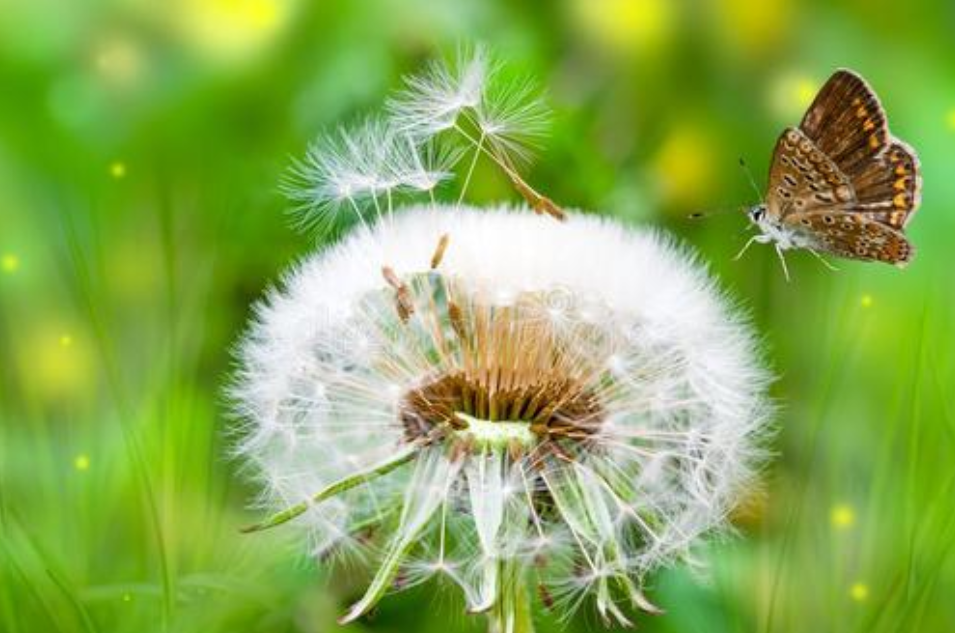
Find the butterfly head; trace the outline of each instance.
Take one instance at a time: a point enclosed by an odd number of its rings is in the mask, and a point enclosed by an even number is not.
[[[747,211],[747,215],[751,223],[756,226],[762,228],[766,221],[766,215],[767,211],[765,203],[750,207]]]

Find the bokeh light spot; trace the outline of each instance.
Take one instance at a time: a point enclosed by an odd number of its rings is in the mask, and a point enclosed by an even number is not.
[[[20,261],[18,255],[11,253],[5,253],[0,259],[0,268],[4,273],[11,274],[15,273],[20,268]]]
[[[955,131],[955,108],[952,108],[948,113],[947,118],[947,122],[950,130]]]
[[[797,70],[785,72],[778,75],[771,84],[769,90],[769,105],[773,114],[782,121],[794,121],[799,119],[812,102],[820,86],[818,81],[810,75]]]
[[[849,504],[837,504],[831,509],[830,518],[832,526],[838,530],[847,530],[854,526],[856,518],[854,509]]]
[[[143,62],[143,55],[137,43],[127,37],[111,37],[100,42],[94,54],[94,61],[96,69],[104,79],[114,84],[123,85],[129,85],[135,82],[142,74]]]
[[[861,582],[856,582],[850,587],[849,594],[854,601],[861,602],[865,601],[869,595],[869,589],[867,585]]]
[[[863,294],[860,300],[860,305],[864,308],[870,308],[873,304],[873,297],[869,294]]]
[[[88,456],[84,453],[81,453],[75,456],[73,463],[74,467],[77,471],[83,472],[88,470],[90,466],[90,460]]]
[[[71,336],[67,334],[63,334],[60,338],[60,345],[63,347],[69,347],[73,344],[73,340]]]
[[[120,161],[113,161],[109,166],[109,173],[112,178],[117,179],[121,179],[126,176],[127,170],[125,163]]]

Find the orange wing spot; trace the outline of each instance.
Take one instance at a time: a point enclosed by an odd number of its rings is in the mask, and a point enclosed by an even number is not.
[[[863,130],[868,132],[872,130],[876,127],[874,123],[871,119],[867,119],[864,123],[863,126]]]
[[[860,97],[857,97],[853,99],[852,104],[854,106],[859,106],[863,103]]]
[[[878,148],[881,142],[877,134],[874,134],[869,137],[869,142],[870,148],[874,149]]]
[[[907,183],[908,179],[907,175],[897,179],[893,184],[893,188],[898,191],[905,191],[907,188]]]
[[[904,193],[898,193],[893,198],[893,204],[896,208],[901,209],[906,209],[908,206],[908,196]]]
[[[897,226],[901,226],[906,214],[904,211],[897,211],[890,214],[890,224]]]
[[[900,176],[905,175],[909,172],[904,164],[900,164],[898,165],[897,165],[894,171],[895,175],[899,175]]]
[[[863,106],[860,106],[856,111],[856,116],[859,118],[866,118],[868,115],[867,109]]]

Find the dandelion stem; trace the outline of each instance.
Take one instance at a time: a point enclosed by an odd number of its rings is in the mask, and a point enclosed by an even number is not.
[[[483,148],[483,143],[486,135],[482,132],[479,139],[475,142],[475,151],[469,167],[463,184],[458,199],[457,206],[459,206],[463,200],[471,179],[479,157]]]
[[[366,222],[360,209],[352,196],[348,196],[347,199],[351,205],[355,212],[363,228],[367,231],[369,231],[369,228]]]
[[[412,446],[389,460],[334,482],[315,494],[308,500],[292,506],[273,515],[261,522],[241,529],[241,533],[250,533],[259,531],[283,524],[301,515],[311,506],[357,486],[365,484],[392,471],[415,458],[419,450],[417,446]]]
[[[517,172],[505,155],[503,159],[497,153],[486,148],[483,144],[485,135],[483,131],[479,140],[477,140],[455,121],[453,128],[475,146],[478,152],[482,152],[498,165],[510,180],[519,194],[531,207],[538,214],[546,213],[559,220],[563,220],[567,217],[562,209],[549,198],[541,194],[527,183]],[[464,188],[466,189],[467,181]]]
[[[530,604],[521,564],[518,560],[511,558],[502,558],[499,563],[499,573],[498,592],[489,616],[489,633],[533,633],[534,629]]]

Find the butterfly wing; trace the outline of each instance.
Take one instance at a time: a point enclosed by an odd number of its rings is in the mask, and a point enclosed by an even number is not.
[[[850,176],[885,149],[891,141],[885,113],[877,96],[864,80],[854,72],[841,68],[833,74],[821,89],[808,109],[799,127],[806,136],[845,173]]]
[[[918,159],[914,151],[903,142],[893,139],[884,152],[850,175],[857,201],[852,207],[852,211],[864,214],[868,218],[885,224],[894,229],[902,230],[912,218],[920,203],[921,193],[921,177]]]
[[[906,265],[914,258],[915,249],[901,231],[851,209],[842,211],[819,211],[793,214],[787,219],[812,245],[812,249],[851,259],[889,263],[901,267]]]
[[[886,262],[901,265],[909,263],[915,251],[902,232],[919,206],[921,183],[918,160],[914,150],[889,134],[885,113],[876,95],[862,78],[849,70],[838,70],[825,84],[807,111],[798,129],[786,129],[777,143],[770,174],[770,189],[767,195],[767,211],[814,248],[847,258]]]
[[[845,210],[865,214],[869,219],[886,224],[895,229],[903,229],[917,209],[920,202],[921,180],[917,156],[909,146],[893,137],[889,132],[886,115],[876,94],[860,76],[844,68],[834,73],[820,91],[807,111],[799,128],[818,150],[826,155],[851,184],[854,193],[842,206]]]
[[[778,139],[773,155],[767,195],[767,211],[772,218],[784,220],[788,215],[820,209],[839,208],[856,202],[855,191],[847,175],[799,129],[787,128]]]

